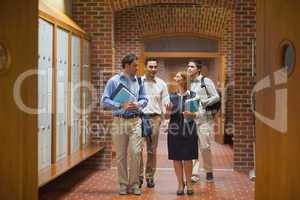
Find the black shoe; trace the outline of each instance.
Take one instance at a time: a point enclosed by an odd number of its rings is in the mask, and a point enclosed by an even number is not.
[[[153,179],[152,178],[150,179],[146,179],[147,183],[147,187],[150,188],[156,187],[155,186],[155,184]]]
[[[212,172],[208,172],[206,175],[206,179],[208,182],[212,182],[214,178],[213,173]]]
[[[143,177],[139,177],[139,188],[141,188],[143,184]]]
[[[184,190],[182,189],[178,189],[176,193],[178,196],[184,195]]]

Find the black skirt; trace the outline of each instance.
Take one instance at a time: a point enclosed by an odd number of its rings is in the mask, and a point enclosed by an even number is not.
[[[198,159],[198,140],[196,122],[192,119],[185,119],[182,113],[182,104],[184,104],[185,100],[189,98],[189,96],[180,97],[172,95],[170,95],[173,106],[173,112],[172,112],[168,129],[168,156],[169,160],[191,160]]]

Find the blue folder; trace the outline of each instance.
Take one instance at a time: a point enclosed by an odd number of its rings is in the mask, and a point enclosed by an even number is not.
[[[112,100],[122,104],[122,103],[129,102],[133,102],[135,99],[135,95],[131,92],[130,91],[124,84],[120,83],[116,89],[114,91],[111,96],[111,98]]]
[[[189,112],[198,112],[199,108],[200,99],[196,98],[192,99],[190,99],[186,100],[185,105],[185,110]]]

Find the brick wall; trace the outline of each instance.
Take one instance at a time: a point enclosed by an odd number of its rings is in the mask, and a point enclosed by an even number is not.
[[[115,15],[115,49],[116,55],[115,59],[116,67],[121,70],[121,60],[124,56],[125,55],[129,53],[134,53],[138,56],[140,56],[141,52],[143,49],[143,43],[141,37],[141,33],[138,28],[136,11],[133,9],[128,9],[130,10],[126,10],[119,12],[118,11]]]
[[[225,54],[226,62],[226,68],[227,74],[225,82],[225,89],[226,107],[225,114],[226,112],[225,119],[225,133],[228,135],[233,135],[234,133],[233,112],[233,89],[234,81],[233,76],[234,56],[233,58],[234,50],[234,39],[235,17],[235,13],[233,12],[231,13],[230,13],[227,21],[225,26],[224,27],[223,38],[221,42],[221,52],[224,56]]]
[[[221,52],[225,54],[228,77],[226,77],[227,83],[235,82],[235,86],[228,90],[226,124],[226,128],[234,126],[234,139],[235,143],[234,148],[235,154],[234,165],[236,170],[243,170],[251,168],[253,165],[252,143],[253,139],[251,135],[254,127],[252,123],[252,115],[250,109],[250,92],[253,82],[251,77],[250,46],[249,39],[255,36],[255,0],[237,0],[234,12],[229,11],[232,7],[233,0],[221,0],[214,1],[204,0],[199,1],[189,0],[171,0],[167,1],[147,0],[140,1],[120,0],[113,1],[105,0],[73,0],[73,18],[79,25],[91,35],[92,41],[92,82],[97,90],[93,94],[95,106],[92,116],[93,130],[93,138],[94,142],[100,142],[106,146],[104,153],[97,156],[91,159],[90,166],[104,168],[110,167],[112,156],[112,147],[110,134],[105,134],[103,129],[96,126],[108,128],[111,121],[111,116],[110,112],[105,112],[100,109],[99,101],[105,82],[112,76],[114,68],[120,68],[120,60],[126,53],[131,52],[140,55],[143,49],[143,42],[142,38],[152,34],[185,33],[194,33],[217,36],[221,38]]]
[[[232,8],[234,1],[235,0],[140,0],[136,1],[130,0],[116,0],[112,1],[112,7],[114,11],[119,11],[125,9],[134,7],[138,6],[155,5],[162,5],[166,4],[171,5],[169,4],[182,5],[201,5],[205,7],[212,7],[216,8],[217,7],[221,7]]]
[[[233,118],[235,130],[234,137],[234,163],[235,169],[242,171],[251,169],[254,165],[253,150],[253,140],[254,142],[253,132],[255,127],[253,123],[253,114],[251,110],[251,90],[254,84],[254,80],[251,76],[252,69],[251,64],[251,39],[256,38],[256,0],[237,0],[236,3],[235,15],[236,19],[235,30],[235,48],[234,71],[234,78],[235,84],[233,88]]]
[[[73,18],[91,37],[91,50],[92,48],[91,57],[91,81],[95,88],[92,97],[93,108],[91,122],[92,124],[90,128],[93,141],[94,142],[100,143],[105,146],[104,152],[98,154],[86,162],[86,167],[101,168],[108,168],[111,166],[112,154],[112,147],[111,136],[107,130],[111,123],[112,118],[110,112],[105,112],[100,109],[99,99],[103,91],[103,87],[108,79],[112,76],[113,53],[112,49],[113,19],[113,14],[109,0],[73,0],[72,11]]]

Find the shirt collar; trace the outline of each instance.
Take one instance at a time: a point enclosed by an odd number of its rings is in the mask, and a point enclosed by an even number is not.
[[[136,80],[137,82],[137,77],[136,76],[132,77],[129,77],[123,72],[120,73],[120,78],[123,79],[129,80],[130,78],[130,80],[135,82]]]
[[[178,93],[177,92],[178,96],[183,96],[190,95],[190,90],[188,90],[182,95],[181,95]]]
[[[145,74],[144,76],[142,76],[142,78],[144,81],[151,81],[146,78]],[[159,81],[158,81],[156,76],[155,76],[153,81],[156,83]],[[152,80],[151,80],[152,81]]]
[[[201,74],[198,76],[193,80],[190,81],[192,82],[201,82],[201,80],[203,76]]]

